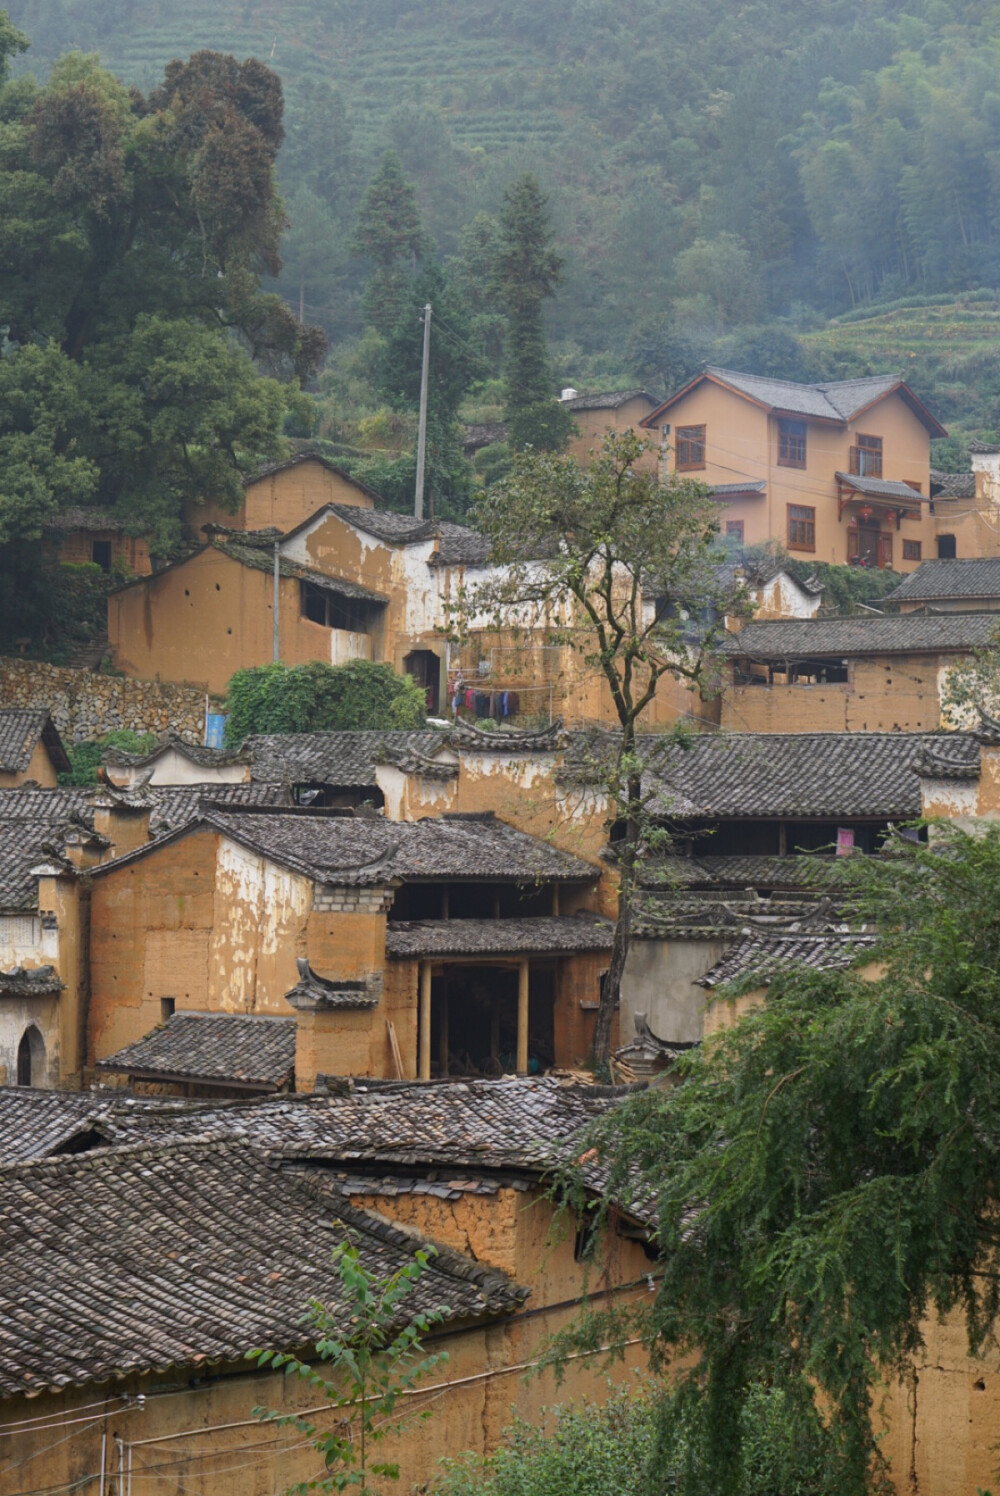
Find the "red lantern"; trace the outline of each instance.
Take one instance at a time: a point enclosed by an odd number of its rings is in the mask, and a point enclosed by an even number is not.
[[[860,507],[859,512],[860,516],[863,520],[867,521],[871,519],[874,512],[871,506],[867,506]]]

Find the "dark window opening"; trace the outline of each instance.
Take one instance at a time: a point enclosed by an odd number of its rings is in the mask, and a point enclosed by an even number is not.
[[[903,560],[920,561],[922,557],[922,543],[919,541],[904,539],[902,544]]]
[[[110,572],[112,564],[112,542],[107,540],[93,540],[91,547],[91,556],[92,562],[100,567],[106,573]]]
[[[436,1075],[498,1077],[516,1070],[519,972],[515,969],[455,962],[433,978],[431,992],[431,1072]],[[554,1033],[555,970],[532,964],[529,978],[528,1073],[537,1073],[555,1064]]]
[[[956,539],[954,535],[942,534],[937,537],[937,555],[938,559],[955,559],[957,555]]]
[[[301,614],[309,620],[326,627],[357,633],[369,633],[373,605],[362,600],[349,598],[303,580],[300,584]]]
[[[343,787],[315,781],[297,782],[291,787],[295,805],[317,809],[352,809],[367,804],[379,809],[384,806],[384,794],[377,786],[357,786]]]
[[[43,1084],[45,1061],[45,1045],[41,1034],[33,1023],[23,1034],[18,1047],[16,1062],[17,1085],[27,1087]]]
[[[176,999],[172,997],[161,997],[160,1004],[161,1022],[165,1023],[174,1015],[176,1008]]]
[[[441,662],[437,654],[429,650],[415,650],[405,657],[403,663],[404,670],[424,691],[427,711],[429,715],[436,715],[439,707]]]
[[[575,1237],[574,1248],[574,1260],[579,1263],[592,1259],[599,1237],[599,1226],[594,1211],[587,1211],[578,1221]]]
[[[806,422],[792,419],[778,419],[779,442],[778,465],[801,468],[806,468],[806,437],[807,429]]]
[[[740,520],[731,520],[726,522],[725,529],[726,537],[732,539],[742,545],[744,542],[744,521]]]
[[[737,665],[734,672],[734,682],[738,685],[813,685],[846,684],[850,679],[849,666],[845,661],[820,658],[773,662],[769,666],[750,662],[743,666]]]
[[[389,914],[389,920],[484,919],[510,919],[551,914],[553,897],[550,885],[527,884],[523,885],[481,882],[414,882],[405,884],[397,890]]]

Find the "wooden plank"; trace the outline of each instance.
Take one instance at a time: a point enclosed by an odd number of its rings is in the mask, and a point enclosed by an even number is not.
[[[397,1079],[405,1079],[400,1050],[394,1024],[391,1020],[387,1019],[386,1024],[389,1041],[395,1068]]]

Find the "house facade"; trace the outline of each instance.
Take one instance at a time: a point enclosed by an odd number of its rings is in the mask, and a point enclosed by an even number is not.
[[[934,553],[935,528],[930,495],[930,439],[947,433],[903,381],[890,375],[821,384],[803,385],[710,367],[644,418],[642,426],[665,443],[667,471],[710,485],[719,504],[721,529],[738,544],[777,542],[801,559],[911,571]]]

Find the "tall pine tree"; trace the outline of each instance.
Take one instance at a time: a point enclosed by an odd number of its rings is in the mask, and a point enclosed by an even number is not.
[[[500,220],[500,241],[494,276],[496,289],[508,319],[504,374],[505,407],[510,445],[516,449],[531,446],[539,450],[560,451],[566,446],[573,428],[569,412],[554,399],[554,383],[549,363],[543,320],[543,303],[554,296],[561,279],[563,261],[553,248],[547,197],[533,174],[527,173],[513,182],[505,192]]]
[[[391,150],[385,152],[377,172],[370,182],[361,205],[353,243],[354,250],[374,265],[362,299],[362,309],[366,323],[386,336],[396,324],[402,312],[408,283],[416,271],[418,258],[426,251],[427,240],[422,227],[413,184],[405,175],[397,153]]]

